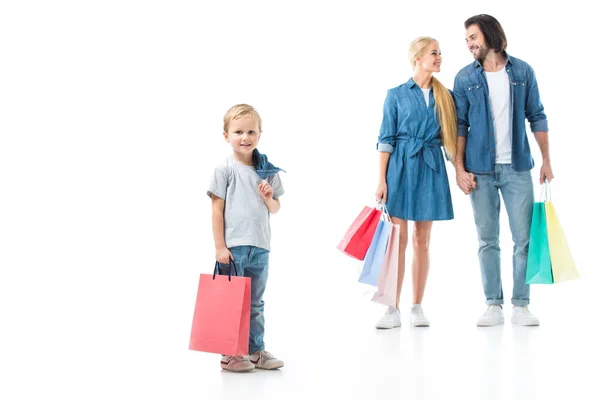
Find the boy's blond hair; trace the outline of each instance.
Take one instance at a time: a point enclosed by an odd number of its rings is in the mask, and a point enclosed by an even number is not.
[[[262,132],[262,121],[258,113],[252,106],[245,104],[237,104],[228,110],[224,117],[224,132],[228,132],[229,123],[233,120],[240,118],[246,115],[251,115],[257,120],[258,124],[259,131]]]

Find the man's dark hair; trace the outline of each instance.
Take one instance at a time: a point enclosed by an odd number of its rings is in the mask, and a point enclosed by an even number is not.
[[[467,19],[464,24],[466,29],[475,24],[479,27],[485,39],[486,43],[489,47],[499,53],[505,53],[507,42],[506,36],[502,27],[498,20],[491,16],[486,14],[480,14]]]

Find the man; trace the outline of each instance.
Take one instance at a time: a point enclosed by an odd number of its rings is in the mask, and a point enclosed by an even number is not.
[[[461,70],[455,78],[454,91],[459,126],[457,155],[455,163],[457,184],[464,193],[470,195],[479,241],[479,259],[484,291],[488,307],[484,315],[478,319],[477,326],[493,326],[504,322],[502,305],[504,301],[502,288],[499,237],[500,192],[508,215],[514,245],[513,252],[513,269],[512,322],[526,326],[539,325],[539,321],[528,309],[530,289],[525,281],[530,229],[534,199],[531,171],[534,165],[525,128],[526,118],[541,150],[543,161],[539,178],[540,184],[553,178],[548,145],[548,124],[540,98],[535,73],[528,64],[506,53],[507,40],[502,27],[494,17],[487,15],[478,15],[468,19],[465,23],[467,46],[476,61]]]

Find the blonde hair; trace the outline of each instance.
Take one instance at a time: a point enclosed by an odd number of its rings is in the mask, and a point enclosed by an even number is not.
[[[247,115],[251,115],[253,117],[257,120],[258,124],[259,131],[262,131],[262,121],[258,113],[252,106],[245,104],[237,104],[228,110],[224,117],[224,127],[223,125],[224,132],[228,132],[229,123],[233,120],[235,120]]]
[[[435,114],[440,124],[442,140],[444,146],[449,157],[453,159],[456,153],[457,143],[457,120],[455,103],[449,91],[434,77],[432,77],[432,85],[435,102]],[[425,55],[426,48],[433,42],[438,42],[434,38],[428,37],[419,37],[411,43],[409,51],[409,59],[414,70],[416,63],[416,59]]]

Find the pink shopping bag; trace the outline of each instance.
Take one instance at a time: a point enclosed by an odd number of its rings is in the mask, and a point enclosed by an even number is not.
[[[201,274],[199,283],[190,339],[189,349],[200,351],[234,356],[248,354],[249,338],[251,278],[236,276],[237,272],[232,259],[228,275],[217,275],[219,263],[216,263],[214,274]],[[230,275],[232,271],[236,272],[234,276]]]
[[[400,234],[400,224],[393,224],[386,251],[377,284],[377,292],[372,296],[372,301],[389,306],[394,307],[396,306],[397,289],[398,279],[398,265]]]

